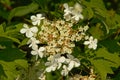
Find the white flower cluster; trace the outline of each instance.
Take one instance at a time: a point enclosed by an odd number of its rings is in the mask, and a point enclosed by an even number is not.
[[[42,25],[41,28],[41,30],[38,35],[39,35],[40,44],[41,43],[46,43],[47,45],[46,47],[45,45],[46,51],[48,54],[48,55],[51,54],[61,53],[62,54],[66,53],[71,54],[72,52],[73,47],[75,47],[74,41],[79,41],[83,39],[85,35],[86,29],[85,31],[85,27],[87,30],[86,26],[82,28],[81,26],[78,30],[76,30],[72,29],[72,25],[74,24],[70,23],[67,22],[67,24],[65,21],[61,20],[51,22],[47,20],[45,20]]]
[[[80,65],[80,64],[79,60],[75,58],[71,55],[74,47],[75,47],[75,43],[73,42],[78,41],[85,40],[83,44],[86,45],[88,45],[88,48],[93,49],[95,50],[97,47],[97,39],[93,39],[93,37],[87,37],[86,34],[85,34],[89,27],[87,25],[82,27],[83,26],[79,26],[78,29],[72,29],[73,25],[81,19],[83,19],[83,15],[81,14],[82,10],[82,8],[77,2],[74,7],[69,7],[68,4],[65,3],[64,6],[65,8],[64,13],[64,17],[66,20],[67,21],[62,20],[50,21],[46,19],[46,18],[41,15],[43,14],[32,15],[31,17],[32,25],[34,26],[29,27],[29,25],[25,24],[24,24],[22,29],[20,31],[21,33],[26,35],[27,39],[28,37],[29,39],[27,43],[32,49],[31,53],[32,55],[36,55],[36,60],[38,59],[38,55],[40,58],[47,57],[48,57],[48,62],[45,63],[46,67],[47,67],[45,71],[48,72],[54,71],[59,69],[62,68],[61,74],[65,76],[67,75],[69,71],[73,69],[75,67],[79,67]],[[44,45],[42,46],[38,45],[40,44]],[[70,21],[72,22],[67,22]]]
[[[44,53],[45,49],[44,47],[40,47],[37,45],[41,43],[40,42],[37,38],[38,32],[38,27],[40,24],[42,19],[44,19],[44,17],[42,17],[42,14],[37,14],[36,16],[32,15],[34,16],[31,16],[31,20],[32,20],[33,27],[29,28],[27,24],[24,24],[23,27],[20,31],[23,35],[25,33],[27,38],[29,38],[29,41],[26,43],[29,44],[29,48],[30,46],[33,50],[31,52],[32,55],[36,55],[36,59],[38,59],[38,55],[40,58],[43,58]]]
[[[66,21],[77,22],[81,19],[83,19],[84,18],[82,14],[81,15],[82,10],[82,6],[80,4],[76,3],[73,7],[69,7],[67,3],[66,3],[63,5],[65,9],[64,11],[65,15],[64,13],[64,19],[65,17]]]
[[[46,66],[48,66],[46,69],[47,73],[48,72],[54,71],[61,68],[62,66],[63,70],[61,71],[61,75],[65,76],[69,74],[68,73],[71,69],[72,71],[72,68],[81,66],[80,65],[80,63],[78,59],[73,57],[72,55],[68,54],[67,53],[67,57],[63,56],[62,56],[59,54],[54,54],[56,55],[51,55],[48,59],[49,62],[46,63]]]

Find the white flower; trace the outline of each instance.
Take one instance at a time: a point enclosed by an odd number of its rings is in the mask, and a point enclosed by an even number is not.
[[[64,12],[66,13],[63,15],[69,15],[70,14],[73,7],[69,7],[67,3],[66,3],[63,5],[65,9]]]
[[[36,45],[40,43],[38,39],[37,41],[35,37],[31,37],[28,41],[27,44],[31,44],[28,46],[33,48],[32,49],[38,48],[36,47],[39,45]]]
[[[47,60],[50,62],[46,62],[45,65],[48,66],[45,71],[48,72],[55,71],[56,70],[58,66],[57,61],[56,61],[54,56],[52,55],[50,55]]]
[[[74,16],[72,17],[72,21],[80,21],[78,20],[83,19],[83,15],[80,13],[74,13]]]
[[[63,70],[61,71],[61,75],[65,76],[68,75],[69,71],[66,65],[63,65]]]
[[[64,12],[64,17],[66,20],[67,21],[71,20],[71,11],[73,7],[69,7],[67,3],[66,3],[63,5],[65,9]]]
[[[90,28],[89,27],[87,24],[86,26],[84,26],[83,30],[86,31]]]
[[[70,21],[71,19],[71,15],[69,14],[65,15],[67,14],[64,14],[64,18],[66,21]]]
[[[53,56],[48,57],[48,61],[50,62],[48,62],[44,65],[48,66],[46,69],[47,72],[55,71],[57,69],[61,69],[59,68],[63,65],[61,64],[64,63],[66,59],[65,57],[60,55],[61,54],[56,54]]]
[[[80,4],[76,3],[74,6],[74,7],[72,11],[73,18],[72,16],[73,22],[75,20],[76,21],[80,21],[78,20],[83,19],[83,15],[81,14],[82,10],[82,8]]]
[[[88,48],[91,48],[89,49],[93,48],[95,50],[97,47],[97,39],[93,39],[93,38],[94,37],[90,36],[88,41],[86,41],[85,40],[84,45],[88,45]]]
[[[65,17],[66,21],[70,21],[71,20],[74,24],[74,22],[78,22],[79,20],[84,18],[82,14],[81,15],[82,10],[82,6],[79,4],[77,3],[73,6],[75,7],[69,7],[67,3],[66,3],[63,5],[65,9],[64,12],[64,19]]]
[[[53,64],[50,66],[46,68],[46,72],[48,72],[55,71],[57,67],[57,64],[53,63],[55,64]]]
[[[33,27],[29,28],[27,24],[24,24],[22,29],[20,31],[23,35],[25,32],[26,36],[26,37],[30,38],[34,36],[38,31],[38,28],[37,27]]]
[[[75,61],[76,60],[70,60],[68,67],[68,69],[69,71],[73,69],[75,67],[79,67],[80,65],[80,63]]]
[[[38,46],[37,48],[33,49],[31,52],[32,55],[36,55],[36,59],[37,59],[39,55],[40,58],[43,58],[44,53],[42,53],[46,50],[45,49],[44,47],[40,47],[38,50]]]
[[[80,63],[78,59],[73,57],[73,56],[68,54],[68,56],[67,54],[68,59],[66,59],[67,63],[70,63],[68,65],[68,69],[69,71],[73,69],[75,67],[79,67],[80,65]]]
[[[58,63],[58,68],[56,69],[61,69],[59,68],[63,65],[61,64],[64,63],[66,59],[64,56],[59,57],[58,59],[56,59]]]
[[[51,60],[50,58],[51,61],[50,62],[46,62],[45,65],[49,67],[46,68],[46,72],[56,71],[55,70],[57,69],[58,65],[53,56],[50,56]]]
[[[44,19],[44,17],[42,17],[42,14],[37,14],[36,16],[32,15],[31,18],[33,26],[34,25],[40,25],[42,19]]]

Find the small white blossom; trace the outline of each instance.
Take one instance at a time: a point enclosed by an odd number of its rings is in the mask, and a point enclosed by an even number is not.
[[[73,60],[72,59],[69,63],[68,70],[70,70],[75,67],[79,67],[80,65],[81,64]]]
[[[64,63],[66,59],[64,56],[60,56],[60,54],[56,54],[56,55],[48,57],[48,61],[49,61],[51,62],[47,62],[46,65],[47,66],[48,66],[46,69],[47,72],[55,71],[57,69],[61,69],[59,68],[63,65],[61,64]]]
[[[31,16],[32,24],[35,25],[40,25],[42,19],[44,19],[44,17],[42,17],[42,14],[37,14],[36,16],[34,15]]]
[[[48,72],[55,71],[59,65],[58,64],[58,63],[53,56],[52,56],[50,60],[52,60],[50,62],[46,62],[45,65],[49,67],[46,68],[46,72]]]
[[[74,7],[72,11],[73,18],[72,16],[73,21],[79,21],[79,20],[84,18],[82,14],[81,15],[82,9],[82,8],[80,4],[78,3],[77,2],[74,6]]]
[[[69,71],[66,65],[63,65],[63,70],[61,71],[61,75],[65,76],[68,75]]]
[[[36,55],[36,59],[37,59],[39,55],[40,58],[43,58],[44,53],[45,49],[44,47],[39,47],[41,48],[36,47],[38,48],[33,49],[31,52],[32,55]]]
[[[73,57],[73,56],[68,54],[68,56],[67,54],[68,59],[66,59],[67,63],[70,63],[68,65],[68,69],[69,71],[73,69],[75,67],[79,67],[80,65],[80,63],[78,59]]]
[[[38,39],[37,41],[35,37],[31,37],[28,41],[27,44],[31,44],[28,46],[33,48],[32,49],[38,48],[36,47],[39,45],[36,45],[40,43]]]
[[[52,55],[48,57],[48,61],[50,62],[46,62],[45,65],[48,66],[45,71],[48,72],[55,71],[57,69],[58,65],[53,55]]]
[[[29,28],[27,24],[24,24],[22,29],[20,31],[23,35],[25,32],[26,36],[26,37],[30,38],[34,36],[38,31],[38,28],[34,26],[34,27]]]
[[[93,38],[94,37],[90,36],[88,41],[86,41],[85,40],[84,45],[88,45],[88,48],[91,48],[89,49],[93,48],[95,50],[97,47],[97,39],[93,39]]]
[[[73,7],[69,7],[67,3],[66,3],[63,5],[65,9],[64,12],[64,14],[65,12],[64,17],[66,20],[67,21],[71,20],[71,11]]]
[[[56,70],[58,65],[55,63],[52,64],[52,62],[50,66],[46,68],[46,72],[56,71],[54,70]]]
[[[89,26],[87,25],[85,26],[84,26],[83,30],[86,32],[89,28]]]
[[[69,7],[67,3],[65,3],[64,6],[65,10],[64,11],[64,19],[65,17],[66,21],[70,21],[71,20],[74,24],[74,22],[78,22],[79,20],[84,18],[82,14],[81,15],[82,9],[82,8],[80,4],[77,3],[73,6],[75,7]]]
[[[70,14],[73,7],[69,7],[67,3],[64,3],[63,5],[65,9],[64,11],[66,16],[67,15]]]

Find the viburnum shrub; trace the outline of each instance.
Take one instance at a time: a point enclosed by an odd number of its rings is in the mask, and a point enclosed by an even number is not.
[[[74,27],[79,21],[84,19],[84,17],[82,14],[82,7],[79,3],[75,3],[72,7],[66,3],[62,5],[64,6],[64,12],[63,19],[59,19],[51,21],[44,17],[41,13],[34,15],[33,15],[30,17],[32,25],[26,24],[24,24],[22,30],[21,28],[20,33],[25,34],[26,37],[30,39],[28,41],[27,43],[32,50],[31,53],[32,55],[36,56],[36,61],[46,58],[48,60],[45,60],[45,64],[41,64],[40,62],[41,65],[45,65],[45,67],[42,75],[40,75],[39,79],[44,80],[45,80],[45,73],[54,71],[59,70],[62,76],[69,76],[69,74],[73,68],[80,68],[81,64],[80,58],[79,57],[75,58],[74,55],[76,53],[73,53],[74,47],[76,47],[76,42],[80,42],[84,45],[89,47],[87,48],[91,50],[96,50],[97,48],[97,42],[98,42],[96,38],[94,40],[93,36],[88,34],[87,31],[89,28],[88,24],[76,26],[78,27],[75,29],[73,29],[73,25]],[[90,76],[88,80],[92,80],[96,78]],[[72,79],[71,77],[70,79]]]
[[[0,80],[120,80],[120,8],[119,10],[120,0],[18,0],[20,1],[12,0],[0,0]]]

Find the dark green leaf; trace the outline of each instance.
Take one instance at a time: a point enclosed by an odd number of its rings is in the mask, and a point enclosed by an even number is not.
[[[111,53],[118,52],[120,51],[120,46],[118,45],[118,41],[116,40],[112,40],[106,39],[108,40],[104,40],[100,42],[101,45],[107,48],[107,50],[111,52]]]
[[[25,54],[17,48],[5,48],[7,49],[0,50],[0,60],[8,61],[12,61],[16,59],[20,59],[24,58]]]
[[[37,8],[38,10],[38,4],[34,3],[31,3],[31,4],[27,6],[23,6],[15,8],[11,11],[9,15],[8,20],[9,21],[14,17],[20,17],[32,12],[36,10]]]

